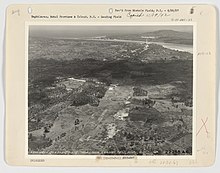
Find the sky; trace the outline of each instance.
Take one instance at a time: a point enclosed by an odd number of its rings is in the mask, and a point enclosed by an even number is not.
[[[185,32],[191,32],[192,34],[193,27],[189,25],[178,25],[180,26],[172,25],[167,26],[163,25],[159,25],[155,26],[156,25],[146,26],[105,26],[101,25],[97,26],[89,26],[83,25],[85,26],[67,25],[33,25],[29,26],[29,35],[35,37],[48,37],[61,38],[59,37],[66,38],[82,37],[97,36],[111,35],[132,34],[138,34],[160,30],[171,30]]]

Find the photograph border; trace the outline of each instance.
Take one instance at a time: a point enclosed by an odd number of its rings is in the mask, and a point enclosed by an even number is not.
[[[28,159],[85,159],[89,159],[94,160],[100,157],[105,158],[110,160],[114,157],[118,158],[126,156],[129,157],[133,157],[136,159],[145,159],[149,160],[162,159],[195,159],[196,157],[196,116],[196,77],[197,49],[196,51],[197,45],[197,22],[183,22],[185,23],[179,22],[131,22],[133,23],[125,22],[119,22],[115,23],[105,22],[82,22],[78,23],[64,22],[25,22],[25,87],[26,85],[25,91],[26,95],[25,96],[25,158]],[[29,30],[29,26],[54,26],[60,25],[65,26],[85,26],[83,27],[90,26],[132,26],[160,26],[164,25],[169,26],[169,25],[178,26],[185,26],[185,25],[193,27],[193,98],[192,121],[192,155],[153,155],[155,156],[147,155],[142,156],[136,155],[80,155],[53,155],[55,154],[47,155],[49,154],[41,155],[28,154],[28,52]]]

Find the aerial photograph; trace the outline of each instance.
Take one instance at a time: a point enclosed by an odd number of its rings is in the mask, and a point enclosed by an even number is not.
[[[28,32],[28,91],[27,95],[28,101],[28,118],[27,123],[28,127],[27,138],[29,155],[122,155],[157,156],[192,155],[193,100],[193,25],[187,25],[30,25]]]

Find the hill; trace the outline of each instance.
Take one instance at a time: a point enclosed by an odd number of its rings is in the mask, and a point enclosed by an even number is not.
[[[148,32],[144,33],[143,32],[142,37],[152,37],[151,40],[151,41],[155,41],[168,43],[185,44],[192,45],[193,43],[193,33],[185,32],[176,31],[170,30],[158,30],[160,31]]]
[[[192,45],[193,43],[193,33],[187,32],[183,32],[171,30],[157,30],[159,31],[147,32],[146,32],[138,34],[133,34],[117,35],[111,35],[107,36],[107,38],[114,39],[121,39],[130,40],[145,41],[146,39],[146,38],[151,42],[159,42],[170,43],[179,44]]]

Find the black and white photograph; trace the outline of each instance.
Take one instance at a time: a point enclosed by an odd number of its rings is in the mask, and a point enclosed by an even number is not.
[[[27,134],[29,155],[115,155],[164,156],[186,155],[191,156],[193,152],[193,71],[193,25],[150,25],[28,25],[28,36],[28,106],[28,114],[27,119],[28,130]]]

